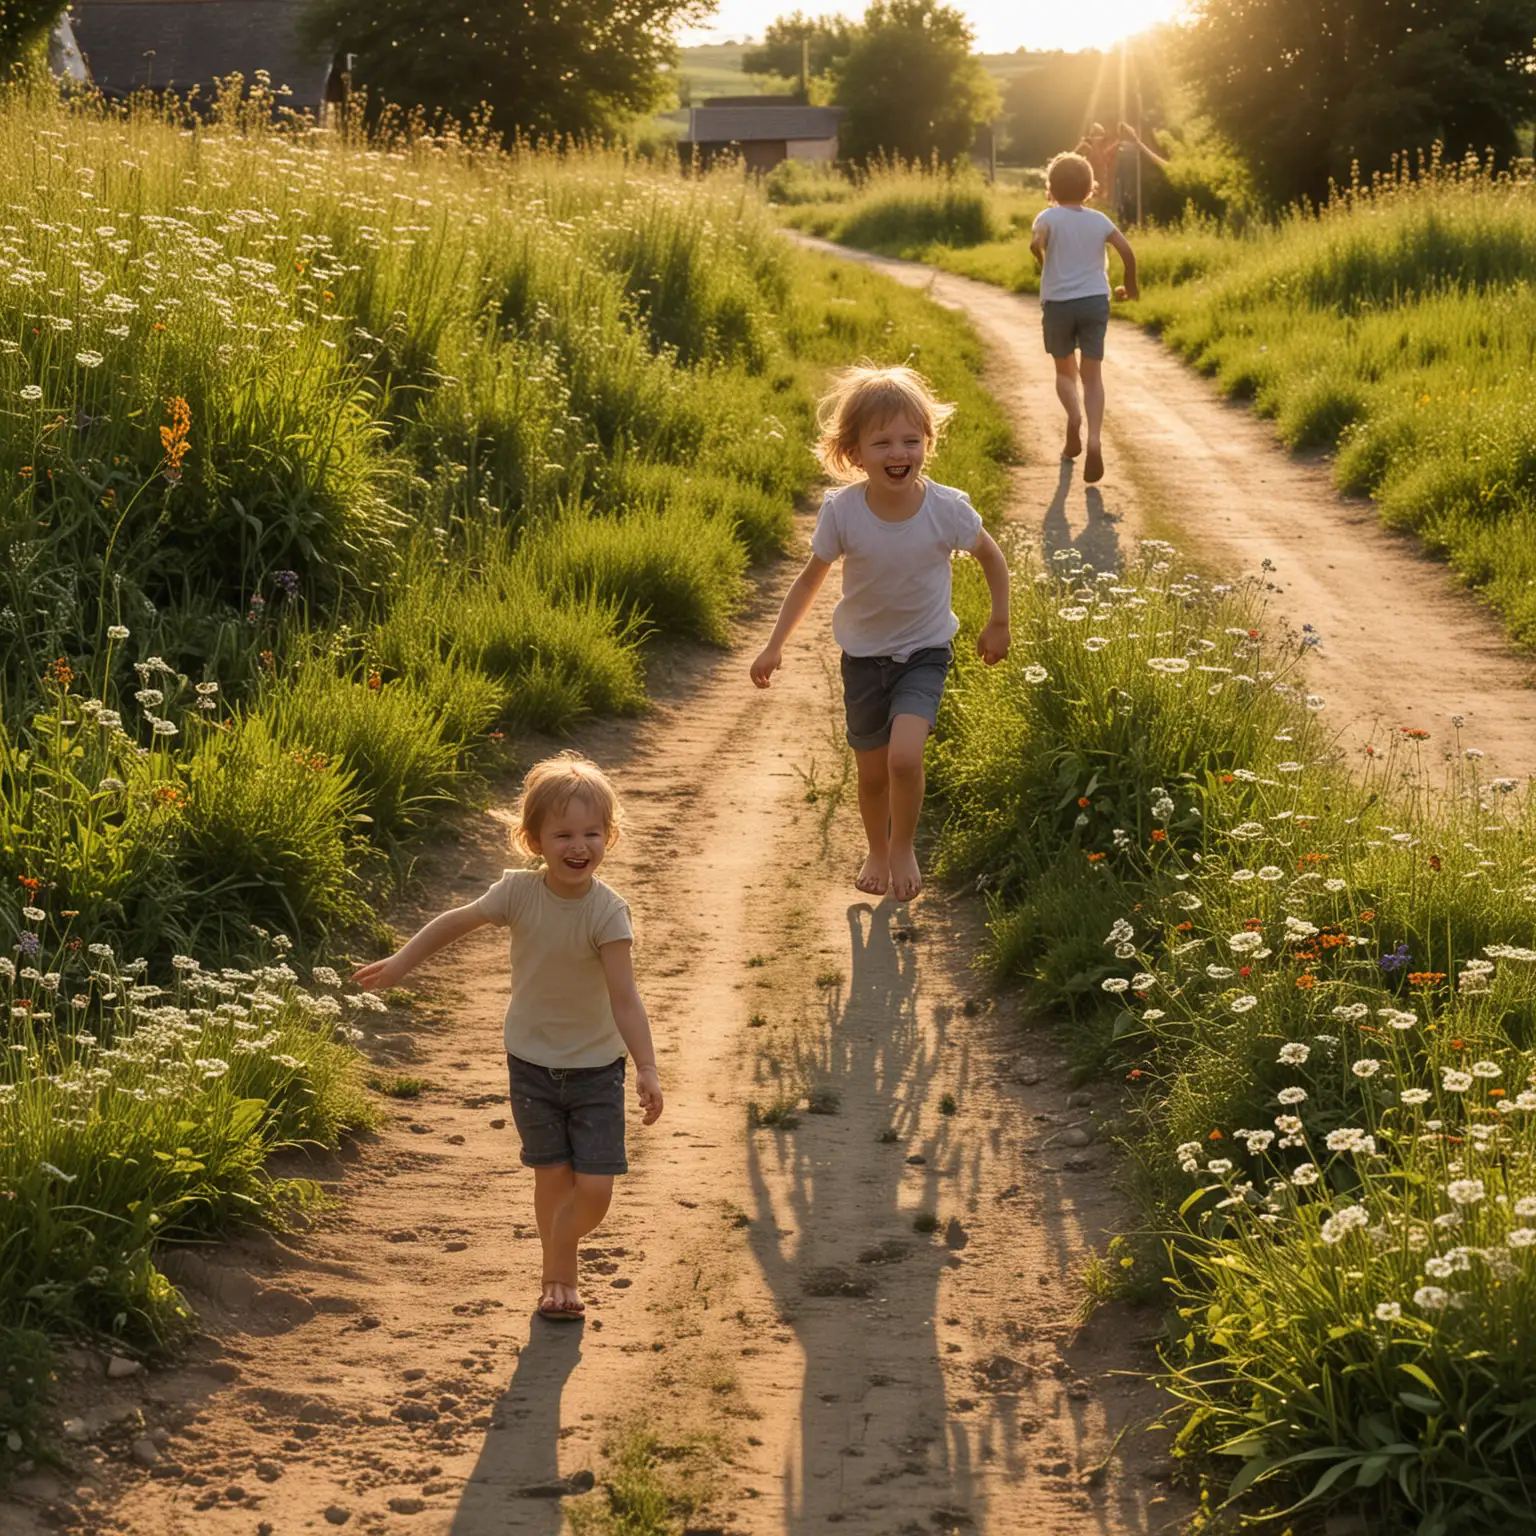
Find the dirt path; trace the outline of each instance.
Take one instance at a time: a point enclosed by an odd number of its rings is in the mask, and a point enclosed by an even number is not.
[[[1122,1222],[1095,1126],[1111,1095],[1072,1095],[1061,1053],[997,1002],[970,966],[979,944],[976,904],[929,894],[908,910],[857,898],[853,806],[838,804],[842,775],[825,612],[804,627],[771,694],[749,688],[745,660],[790,572],[776,573],[735,654],[674,658],[645,720],[584,730],[580,744],[615,769],[632,821],[608,876],[634,903],[641,981],[656,1020],[669,1108],[650,1133],[632,1126],[633,1173],[583,1259],[592,1317],[583,1331],[530,1318],[539,1269],[528,1176],[518,1164],[499,1049],[505,954],[493,932],[479,934],[422,978],[423,1003],[381,1024],[369,1054],[430,1084],[379,1132],[315,1169],[339,1204],[298,1237],[251,1240],[185,1262],[178,1272],[207,1329],[186,1366],[103,1383],[103,1360],[80,1352],[63,1384],[63,1412],[79,1417],[68,1472],[39,1471],[0,1512],[6,1536],[59,1529],[147,1536],[282,1536],[312,1530],[464,1536],[571,1530],[605,1494],[561,1498],[610,1466],[638,1426],[669,1448],[668,1472],[704,1489],[687,1531],[745,1536],[983,1531],[1003,1536],[1118,1536],[1172,1529],[1176,1509],[1157,1438],[1119,1435],[1158,1409],[1145,1383],[1157,1317],[1104,1309],[1083,1332],[1074,1326],[1084,1256]],[[417,873],[423,907],[393,914],[397,929],[486,888],[505,865],[507,783],[435,845]],[[751,1103],[770,1120],[798,1101],[799,1124],[748,1128]]]
[[[1023,471],[1024,498],[1052,547],[1072,542],[1101,569],[1114,565],[1142,532],[1169,539],[1206,568],[1227,575],[1265,574],[1272,585],[1271,613],[1297,631],[1310,622],[1324,637],[1309,674],[1311,686],[1329,700],[1329,719],[1357,743],[1382,743],[1399,725],[1428,729],[1437,742],[1451,741],[1453,716],[1465,719],[1460,742],[1486,751],[1488,769],[1524,779],[1536,771],[1536,666],[1515,654],[1497,621],[1411,540],[1383,529],[1369,500],[1342,497],[1332,488],[1324,462],[1287,455],[1268,425],[1219,394],[1152,337],[1126,321],[1113,324],[1107,353],[1106,478],[1100,488],[1084,487],[1058,463],[1064,421],[1040,338],[1037,300],[909,262],[867,255],[801,236],[803,243],[874,268],[968,314],[993,357],[995,393],[1011,405],[1034,468]]]

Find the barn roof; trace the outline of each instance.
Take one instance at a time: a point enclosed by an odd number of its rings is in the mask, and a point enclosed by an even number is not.
[[[144,87],[167,88],[186,95],[195,85],[204,98],[211,94],[215,80],[238,72],[249,82],[258,70],[267,70],[274,87],[291,87],[290,106],[316,108],[322,103],[332,60],[328,52],[304,48],[298,40],[298,21],[304,9],[303,0],[74,0],[71,11],[75,34],[96,86],[109,96],[123,96]]]
[[[721,107],[706,106],[694,109],[682,141],[698,143],[741,143],[759,141],[831,139],[836,136],[841,112],[839,108],[774,103],[770,104]]]

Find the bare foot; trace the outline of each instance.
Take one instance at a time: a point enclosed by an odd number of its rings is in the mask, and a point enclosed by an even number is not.
[[[856,888],[868,894],[883,895],[890,884],[890,871],[889,858],[870,851],[860,872],[855,881]]]
[[[1062,456],[1067,459],[1076,459],[1082,450],[1082,445],[1079,421],[1072,420],[1068,422],[1066,441]]]
[[[1096,446],[1090,446],[1087,450],[1084,472],[1084,483],[1092,484],[1102,480],[1104,473],[1104,465],[1101,449]]]
[[[892,849],[890,890],[897,901],[910,901],[918,895],[922,888],[922,880],[914,849]]]

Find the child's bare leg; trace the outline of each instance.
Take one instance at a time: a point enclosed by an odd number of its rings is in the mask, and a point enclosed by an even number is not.
[[[1055,358],[1057,392],[1068,418],[1067,439],[1063,457],[1075,458],[1082,449],[1080,430],[1083,410],[1079,392],[1079,373],[1075,354],[1062,358]]]
[[[899,900],[910,900],[920,893],[922,882],[915,852],[915,836],[924,793],[924,749],[930,729],[929,722],[923,716],[903,714],[895,717],[888,753],[888,768],[890,787],[890,862],[892,894]]]
[[[1101,359],[1082,358],[1081,373],[1084,402],[1087,420],[1087,444],[1090,450],[1099,448],[1105,407],[1105,394]]]
[[[562,1165],[570,1183],[565,1198],[553,1206],[547,1237],[543,1228],[545,1287],[554,1289],[556,1304],[571,1310],[580,1309],[578,1282],[578,1246],[601,1222],[610,1207],[614,1176],[574,1173],[569,1165]]]
[[[535,1186],[534,1201],[536,1221],[543,1254],[543,1266],[541,1284],[541,1301],[553,1301],[558,1307],[566,1304],[561,1292],[562,1282],[560,1272],[555,1266],[552,1245],[558,1214],[561,1208],[569,1202],[575,1189],[576,1176],[569,1162],[551,1166],[534,1168]]]
[[[868,855],[855,882],[857,888],[869,894],[881,895],[887,890],[890,879],[890,823],[891,813],[887,764],[888,747],[855,751],[859,808],[869,847]]]

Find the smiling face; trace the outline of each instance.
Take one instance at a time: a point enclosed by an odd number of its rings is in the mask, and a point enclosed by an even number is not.
[[[858,447],[851,457],[873,485],[892,491],[899,491],[914,484],[920,475],[929,446],[928,436],[922,425],[905,412],[899,412],[882,421],[870,421],[859,433]]]
[[[589,888],[594,874],[607,852],[609,831],[599,810],[583,797],[574,795],[562,809],[549,813],[529,843],[546,863],[546,883],[561,894],[581,895]]]

